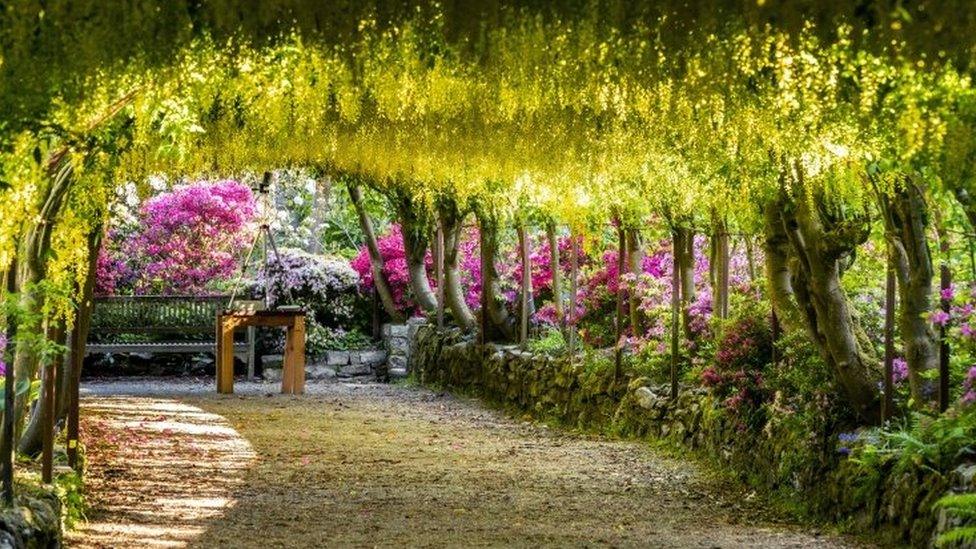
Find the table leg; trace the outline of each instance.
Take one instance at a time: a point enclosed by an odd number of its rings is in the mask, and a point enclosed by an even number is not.
[[[305,321],[303,316],[298,316],[295,320],[295,324],[292,330],[294,355],[294,373],[293,390],[294,394],[303,394],[305,382],[305,341],[306,337],[305,328]]]
[[[218,370],[218,392],[224,394],[232,394],[234,381],[233,376],[234,352],[233,339],[234,328],[233,324],[222,320],[219,325],[220,329],[218,348],[219,357],[217,366]]]
[[[282,377],[281,394],[293,394],[294,362],[293,333],[293,327],[289,325],[286,329],[286,336],[282,370]]]

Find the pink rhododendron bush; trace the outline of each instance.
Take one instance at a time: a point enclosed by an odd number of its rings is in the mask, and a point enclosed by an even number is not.
[[[249,187],[236,181],[227,180],[218,182],[199,182],[183,185],[149,198],[138,207],[135,220],[126,227],[115,226],[110,229],[98,259],[96,285],[96,292],[103,295],[120,294],[203,294],[212,292],[232,281],[239,269],[239,258],[253,236],[256,211],[255,199]]]

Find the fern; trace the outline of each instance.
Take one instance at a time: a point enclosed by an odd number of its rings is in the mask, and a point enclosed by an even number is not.
[[[939,536],[936,542],[936,547],[950,547],[969,544],[976,542],[976,526],[967,526],[953,529]]]
[[[934,505],[938,508],[943,508],[958,518],[968,521],[976,518],[976,493],[967,493],[963,494],[951,494],[943,497]],[[948,547],[966,544],[976,543],[976,525],[963,525],[949,530],[938,537],[935,544],[939,547]]]

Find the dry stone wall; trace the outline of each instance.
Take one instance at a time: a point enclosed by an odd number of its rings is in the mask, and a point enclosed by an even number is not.
[[[920,466],[898,476],[883,471],[865,499],[862,471],[837,453],[836,440],[831,433],[800,433],[787,422],[769,422],[758,432],[742,428],[742,424],[729,416],[705,389],[682,387],[676,400],[670,397],[670,389],[626,371],[615,377],[613,367],[594,368],[577,359],[531,354],[510,346],[480,345],[456,332],[421,327],[413,343],[410,360],[412,374],[423,384],[474,394],[503,407],[547,421],[555,420],[572,427],[599,431],[632,438],[663,440],[691,449],[760,489],[790,493],[808,506],[808,511],[820,518],[850,524],[858,531],[873,532],[894,543],[928,547],[938,533],[960,521],[932,507],[951,487],[957,491],[975,491],[976,466],[965,466],[947,476]]]

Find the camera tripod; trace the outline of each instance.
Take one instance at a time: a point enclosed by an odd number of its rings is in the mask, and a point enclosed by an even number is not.
[[[270,290],[271,281],[268,276],[269,268],[271,263],[268,249],[273,253],[278,264],[281,265],[281,258],[270,227],[269,218],[271,214],[270,197],[271,173],[265,172],[262,179],[258,184],[256,190],[259,196],[258,208],[261,213],[260,224],[257,231],[251,241],[248,251],[241,264],[241,272],[235,284],[227,309],[231,311],[255,251],[260,243],[263,250],[263,265],[265,276],[263,291],[265,309],[272,309]]]

